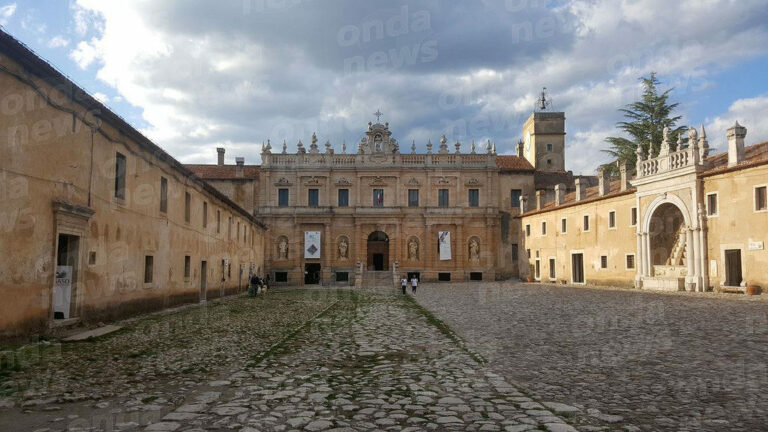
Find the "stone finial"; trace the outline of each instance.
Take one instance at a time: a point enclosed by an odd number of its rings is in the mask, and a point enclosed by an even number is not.
[[[492,148],[491,144],[490,139],[488,139],[486,145],[486,150],[488,154],[491,154],[492,152]]]
[[[416,152],[415,140],[412,140],[411,153],[411,154],[415,154]]]
[[[310,153],[319,153],[319,151],[317,143],[318,139],[317,138],[316,133],[313,132],[311,139],[310,149]]]
[[[284,140],[282,146],[282,154],[287,154],[287,143],[285,139]]]
[[[266,155],[267,154],[271,154],[271,148],[272,150],[271,143],[271,142],[268,138],[267,143],[265,150]]]
[[[455,151],[456,154],[460,154],[461,143],[458,139],[454,145],[456,150]]]
[[[566,185],[561,183],[562,184],[559,184],[555,185],[554,189],[555,193],[555,204],[559,206],[560,205],[562,205],[565,201],[566,189]]]
[[[219,147],[216,149],[218,154],[218,158],[217,162],[219,166],[225,165],[224,164],[225,148],[221,147]]]
[[[606,174],[606,170],[603,168],[598,169],[598,190],[599,196],[603,196],[609,193],[610,185],[610,180]]]
[[[329,140],[327,140],[325,144],[326,152],[328,154],[333,154],[333,149],[331,148],[331,144]]]
[[[677,151],[679,151],[683,149],[684,143],[683,133],[678,133],[678,137],[676,145],[677,145],[676,150]]]
[[[574,181],[576,191],[575,192],[575,200],[578,201],[585,199],[586,195],[586,184],[582,184],[583,180],[580,178],[576,178]]]
[[[492,154],[496,155],[495,154],[497,153],[496,148],[495,140],[492,145]]]
[[[470,150],[471,150],[471,154],[476,154],[476,145],[474,140],[472,140]]]
[[[663,137],[658,156],[664,156],[670,154],[671,144],[669,138],[670,127],[665,126],[663,130]]]
[[[704,128],[703,123],[700,128],[699,141],[699,146],[701,149],[701,157],[703,163],[704,159],[709,156],[709,147],[705,129]]]
[[[301,140],[299,138],[299,140],[297,143],[297,152],[298,154],[302,154],[306,153],[306,151],[303,144]]]
[[[544,204],[542,194],[543,196],[544,191],[540,190],[535,191],[536,206],[536,210],[540,210]]]
[[[342,154],[346,154],[346,144],[345,140],[343,140],[342,145]]]
[[[728,167],[734,166],[744,161],[744,140],[747,133],[747,129],[740,125],[737,120],[734,125],[727,130],[728,152]]]
[[[440,149],[439,153],[442,154],[446,154],[448,153],[447,144],[447,140],[444,134],[441,138],[440,141]]]
[[[629,179],[629,165],[627,162],[619,161],[620,181],[620,191],[624,191],[628,190],[630,186]]]
[[[432,154],[432,150],[433,144],[431,143],[431,139],[429,139],[427,145],[427,154]]]

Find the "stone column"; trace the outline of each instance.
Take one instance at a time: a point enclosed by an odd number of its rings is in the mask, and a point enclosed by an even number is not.
[[[330,225],[327,221],[323,226],[322,237],[321,241],[324,249],[321,253],[321,261],[322,265],[321,272],[322,282],[327,285],[331,280],[331,270],[330,266],[335,255],[336,251],[332,241],[331,240]]]
[[[707,240],[706,233],[706,229],[700,226],[697,233],[699,237],[699,253],[698,257],[701,262],[701,270],[700,277],[701,283],[699,290],[703,292],[707,291],[709,282],[708,252]]]
[[[642,234],[639,232],[637,232],[636,237],[637,237],[636,252],[637,259],[636,266],[636,281],[635,285],[637,289],[642,287],[642,279],[645,259],[643,249]]]
[[[694,287],[690,290],[695,290],[696,279],[695,276],[694,250],[693,237],[694,237],[692,228],[687,227],[685,228],[686,240],[686,268],[687,272],[686,283],[692,283]]]
[[[464,238],[463,225],[463,220],[455,224],[456,230],[456,238],[455,242],[456,246],[453,251],[454,257],[453,268],[454,272],[461,271],[461,279],[463,282],[466,272],[464,271],[467,267],[468,259],[465,252],[466,246],[466,239]]]
[[[699,234],[700,232],[700,228],[696,226],[695,230],[695,234],[693,236],[694,244],[695,264],[695,271],[694,275],[696,279],[695,284],[696,284],[695,291],[701,291],[701,279],[702,269],[701,260],[698,258],[701,257],[701,247]]]
[[[643,246],[644,266],[644,276],[651,276],[651,270],[652,264],[650,247],[649,240],[649,236],[648,232],[642,232],[643,241],[642,239]]]

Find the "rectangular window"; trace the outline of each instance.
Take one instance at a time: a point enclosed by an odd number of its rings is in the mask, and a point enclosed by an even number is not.
[[[418,207],[419,205],[419,190],[417,189],[409,189],[408,192],[408,206],[411,207]]]
[[[549,151],[549,152],[553,151],[553,145],[551,144],[547,144],[546,147],[547,151]]]
[[[601,256],[600,257],[600,265],[602,269],[606,269],[608,266],[607,256],[603,255]]]
[[[547,225],[545,221],[544,220],[541,224],[541,232],[542,236],[546,236],[547,234]]]
[[[185,256],[184,261],[184,278],[189,278],[191,273],[191,257],[189,256]]]
[[[525,229],[526,237],[529,237],[531,232],[530,224],[526,224]]]
[[[469,189],[469,196],[468,194],[469,202],[469,206],[472,207],[479,207],[479,189]]]
[[[718,213],[718,198],[717,193],[712,193],[707,195],[707,216],[716,216]]]
[[[635,256],[630,254],[631,255],[626,255],[626,269],[635,269]]]
[[[440,281],[444,281],[449,282],[451,279],[451,273],[445,272],[440,272],[442,273],[438,273],[438,280]]]
[[[339,189],[338,192],[338,206],[341,207],[348,207],[349,205],[349,189]]]
[[[609,214],[609,228],[615,228],[616,226],[616,212],[614,211],[610,211]]]
[[[288,273],[286,272],[275,272],[275,282],[287,282],[288,280]]]
[[[152,283],[153,279],[153,256],[145,256],[144,277],[144,283]]]
[[[555,280],[556,278],[556,273],[555,258],[550,258],[549,261],[549,276],[550,280]]]
[[[373,206],[376,207],[383,207],[384,191],[383,189],[373,189]]]
[[[637,224],[637,209],[638,208],[635,207],[631,208],[630,225],[632,226],[636,226]]]
[[[768,186],[761,186],[755,188],[755,211],[764,211],[768,209],[767,194],[768,190]]]
[[[470,272],[469,276],[469,280],[472,281],[482,281],[482,272]]]
[[[115,189],[114,194],[115,197],[121,199],[125,199],[126,175],[126,158],[122,153],[117,152],[115,162],[115,180],[114,185]]]
[[[289,204],[289,190],[286,188],[282,188],[278,190],[278,206],[283,207],[287,207]]]
[[[347,272],[336,272],[336,281],[339,282],[348,282],[349,280],[349,273]]]
[[[448,207],[449,205],[449,190],[447,189],[439,189],[438,192],[438,205],[441,207]]]
[[[163,213],[167,213],[167,201],[168,183],[167,179],[161,176],[160,189],[160,211]]]
[[[589,223],[589,215],[584,215],[583,218],[583,231],[587,232],[590,228]]]
[[[511,247],[511,259],[514,265],[518,260],[518,245],[516,244],[512,244]]]
[[[531,253],[530,249],[528,249],[526,250],[527,258],[530,259],[531,257]]]
[[[562,218],[561,221],[561,232],[562,234],[566,234],[567,232],[567,220],[566,218]]]
[[[232,233],[232,218],[230,217],[228,217],[228,227],[227,238],[230,239],[231,239]]]
[[[535,262],[535,274],[534,276],[536,280],[540,280],[541,278],[541,264],[540,259],[536,259]]]
[[[235,236],[236,241],[239,240],[240,236],[240,223],[238,220],[236,227],[236,238]]]
[[[191,197],[190,193],[186,192],[185,193],[185,222],[189,223],[191,218]]]
[[[203,207],[202,224],[203,228],[207,228],[208,218],[208,206],[207,202],[203,202]]]
[[[308,189],[308,206],[315,207],[319,206],[319,189]]]
[[[216,232],[219,233],[220,233],[221,218],[221,214],[220,210],[217,210],[216,217]]]
[[[513,208],[519,208],[520,206],[520,199],[522,192],[522,190],[518,189],[513,189],[511,190],[510,201],[510,206]]]

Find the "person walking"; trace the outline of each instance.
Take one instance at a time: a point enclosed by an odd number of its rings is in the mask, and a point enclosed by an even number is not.
[[[405,276],[403,276],[401,280],[402,295],[403,294],[404,296],[407,292],[407,284],[408,282]]]
[[[412,293],[414,293],[414,295],[418,285],[418,280],[415,275],[411,278],[411,285]]]

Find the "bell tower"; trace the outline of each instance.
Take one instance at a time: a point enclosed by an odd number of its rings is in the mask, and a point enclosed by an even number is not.
[[[553,112],[551,100],[547,96],[545,87],[541,93],[533,112],[523,125],[523,155],[533,166],[538,171],[565,171],[564,155],[565,139],[565,112]]]

